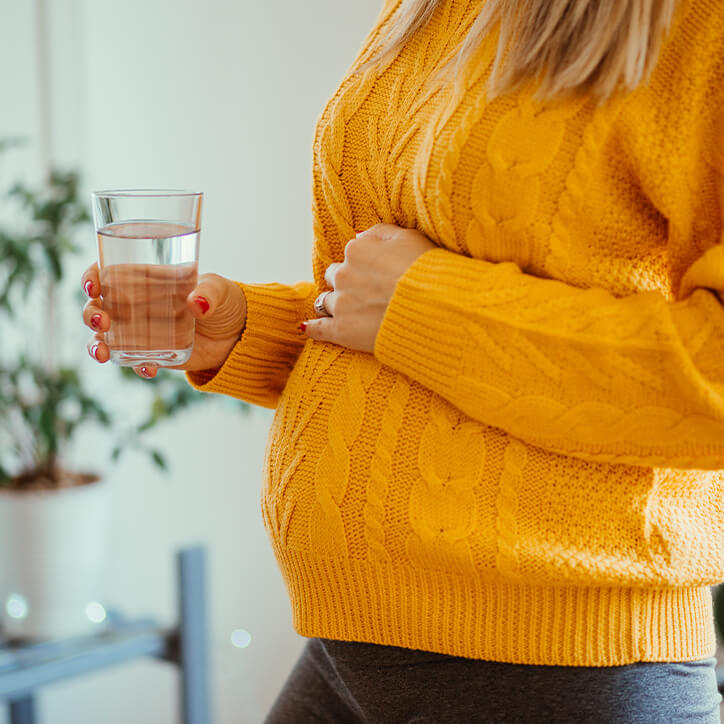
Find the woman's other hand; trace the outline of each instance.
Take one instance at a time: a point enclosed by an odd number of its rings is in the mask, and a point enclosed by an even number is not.
[[[195,335],[191,357],[186,363],[171,368],[193,371],[218,369],[224,362],[241,335],[246,321],[246,302],[243,292],[237,283],[216,274],[205,274],[200,276],[197,286],[187,297],[186,304],[195,321]],[[110,351],[103,336],[110,328],[113,322],[103,305],[98,265],[94,263],[82,275],[81,284],[89,299],[83,310],[83,321],[94,333],[87,345],[89,355],[100,363],[106,363],[110,358]],[[151,378],[157,374],[157,368],[151,365],[133,368],[141,377]]]
[[[313,339],[337,344],[373,354],[375,340],[398,280],[415,260],[423,253],[437,246],[420,232],[390,224],[378,224],[359,234],[345,245],[345,262],[332,264],[326,269],[325,278],[332,292],[326,295],[324,302],[325,307],[332,316],[309,320],[302,323],[303,331]]]

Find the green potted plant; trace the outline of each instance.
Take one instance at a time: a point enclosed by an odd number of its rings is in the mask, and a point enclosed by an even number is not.
[[[70,256],[78,251],[74,241],[91,230],[87,204],[79,198],[79,174],[53,170],[43,187],[35,190],[19,182],[5,193],[0,226],[0,399],[0,619],[5,636],[12,638],[42,638],[78,634],[103,627],[105,619],[101,591],[109,508],[109,488],[103,476],[93,471],[68,469],[63,453],[77,434],[87,425],[99,425],[109,431],[109,465],[130,448],[148,455],[157,467],[167,469],[164,453],[144,441],[144,433],[181,410],[211,398],[192,389],[179,374],[161,373],[152,381],[141,380],[129,369],[117,368],[119,384],[143,384],[148,406],[140,419],[127,426],[116,423],[129,415],[114,415],[105,402],[89,390],[76,369],[85,362],[80,341],[76,359],[60,360],[58,305],[63,289],[64,268]],[[45,324],[37,339],[28,339],[26,316],[19,312],[30,304],[43,310]],[[247,413],[251,407],[238,401],[240,409]],[[79,315],[72,324],[80,332]],[[83,303],[79,291],[78,307]]]

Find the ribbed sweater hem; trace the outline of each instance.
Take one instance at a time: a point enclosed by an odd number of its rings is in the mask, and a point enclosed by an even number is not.
[[[320,558],[274,546],[290,595],[294,628],[300,635],[398,646],[482,660],[537,665],[584,666],[613,666],[639,662],[668,662],[697,660],[714,655],[715,647],[711,591],[706,587],[667,589],[538,585],[468,578],[438,571],[394,567],[384,563],[336,558]]]

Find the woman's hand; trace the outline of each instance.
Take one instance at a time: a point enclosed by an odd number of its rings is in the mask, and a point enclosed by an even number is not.
[[[246,300],[240,286],[234,282],[216,274],[200,275],[198,284],[186,299],[187,308],[195,320],[195,335],[191,357],[186,363],[171,368],[192,371],[217,369],[222,365],[240,337],[246,322]],[[113,321],[103,306],[98,264],[92,264],[83,275],[81,281],[84,290],[90,299],[83,310],[83,322],[95,332],[87,345],[89,354],[101,364],[110,360],[110,352],[103,335],[109,330]],[[142,377],[151,378],[156,375],[157,367],[150,365],[133,368]]]
[[[326,270],[325,279],[333,291],[325,296],[324,306],[332,316],[309,320],[302,324],[303,330],[311,338],[341,345],[352,349],[373,353],[375,340],[398,280],[415,260],[423,253],[437,246],[417,230],[406,229],[390,224],[378,224],[363,232],[346,244],[344,263],[332,263]]]

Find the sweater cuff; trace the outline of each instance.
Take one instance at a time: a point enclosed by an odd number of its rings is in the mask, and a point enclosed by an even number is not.
[[[300,321],[308,318],[307,299],[314,291],[312,282],[301,282],[293,287],[275,283],[258,285],[238,283],[246,299],[247,311],[246,325],[239,340],[235,345],[222,366],[217,370],[206,370],[186,373],[189,383],[198,390],[224,394],[265,407],[274,408],[307,338],[298,328]]]
[[[468,321],[459,300],[469,299],[481,284],[479,264],[489,266],[487,262],[472,259],[445,249],[429,249],[418,257],[399,279],[375,340],[374,355],[381,362],[419,382],[443,396],[453,389],[461,368],[465,341],[464,336]]]

